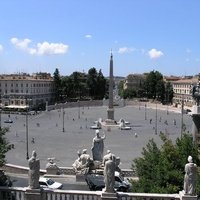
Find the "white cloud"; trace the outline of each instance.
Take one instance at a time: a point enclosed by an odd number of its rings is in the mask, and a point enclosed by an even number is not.
[[[69,48],[69,46],[62,43],[49,43],[45,41],[46,42],[41,43],[37,43],[36,48],[33,48],[29,47],[29,46],[32,41],[30,39],[26,39],[20,40],[17,38],[13,38],[10,40],[13,45],[17,48],[23,50],[32,55],[47,55],[60,54],[64,54],[68,52]]]
[[[84,36],[86,37],[85,38],[91,39],[92,37],[92,35],[88,34]]]
[[[120,49],[119,47],[118,53],[121,54],[129,53],[135,50],[134,48],[125,47],[121,47]]]
[[[3,50],[3,47],[0,43],[0,54]]]
[[[154,49],[151,49],[148,53],[148,54],[151,59],[155,59],[159,58],[164,55],[162,51],[159,51],[153,48]]]

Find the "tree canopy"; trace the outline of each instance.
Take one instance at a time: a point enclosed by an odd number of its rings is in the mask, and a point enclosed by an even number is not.
[[[132,166],[132,168],[136,173],[139,179],[138,181],[134,181],[132,188],[133,192],[158,193],[177,193],[183,189],[184,177],[184,167],[187,162],[187,159],[190,154],[193,158],[193,160],[198,166],[200,163],[198,156],[198,149],[196,144],[193,140],[192,135],[187,134],[183,134],[182,137],[177,139],[175,143],[174,143],[169,139],[161,132],[160,137],[163,143],[159,148],[152,138],[148,143],[142,152],[142,157],[134,159]],[[200,183],[199,182],[197,188],[198,194],[200,191]]]
[[[5,163],[6,162],[5,157],[6,152],[8,152],[12,147],[13,146],[9,144],[5,137],[5,135],[8,130],[9,129],[4,128],[0,128],[0,167],[2,167]],[[9,180],[7,176],[6,177],[3,171],[0,171],[0,186],[11,186],[11,182]]]
[[[54,73],[54,78],[55,92],[56,92],[55,96],[55,100],[56,102],[63,101],[86,99],[103,99],[106,95],[107,89],[108,91],[107,82],[101,71],[97,72],[96,68],[92,67],[92,68],[88,70],[88,74],[87,74],[83,72],[76,72],[78,71],[73,72],[70,76],[65,76],[61,77],[59,74],[59,70],[57,68]]]

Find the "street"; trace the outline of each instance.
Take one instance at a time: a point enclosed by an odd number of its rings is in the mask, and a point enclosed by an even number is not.
[[[87,149],[90,156],[92,156],[91,151],[92,141],[96,131],[90,128],[94,121],[100,119],[98,118],[106,119],[107,115],[107,109],[106,105],[101,107],[91,107],[69,108],[65,109],[64,120],[62,110],[55,110],[48,112],[42,112],[41,114],[28,116],[28,153],[30,158],[32,150],[36,150],[39,160],[40,158],[41,169],[45,169],[47,162],[47,158],[51,157],[55,157],[55,161],[59,167],[71,167],[77,156],[77,151],[80,150]],[[130,122],[131,130],[119,130],[118,128],[114,128],[109,131],[105,129],[100,129],[100,136],[104,132],[106,135],[104,146],[105,153],[108,149],[121,159],[120,167],[123,169],[131,169],[131,164],[133,159],[141,155],[142,148],[145,147],[148,141],[153,138],[158,145],[162,144],[158,133],[162,132],[175,142],[176,138],[181,136],[181,114],[173,112],[169,110],[162,110],[156,109],[154,104],[154,108],[138,106],[115,107],[115,120],[118,121],[122,118]],[[28,162],[26,158],[27,153],[26,136],[26,115],[20,115],[10,114],[10,118],[14,121],[11,124],[3,123],[8,118],[8,114],[2,114],[2,126],[9,127],[10,131],[6,135],[9,142],[14,145],[14,149],[10,150],[6,155],[7,164],[9,163],[28,167]],[[184,113],[183,120],[186,128],[186,132],[190,132],[192,127],[192,120],[190,116]],[[137,133],[137,137],[135,137],[135,133]],[[176,124],[173,123],[175,119]],[[63,130],[63,124],[64,126],[64,133]]]
[[[86,182],[76,182],[75,177],[76,176],[67,176],[69,177],[61,178],[50,178],[57,182],[59,182],[63,184],[63,190],[89,190],[88,186],[87,186]],[[28,187],[28,175],[20,174],[14,174],[8,173],[10,174],[7,174],[10,178],[13,184],[13,187]]]

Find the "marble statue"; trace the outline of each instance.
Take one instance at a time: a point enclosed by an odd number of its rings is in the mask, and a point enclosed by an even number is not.
[[[110,159],[111,151],[109,150],[107,150],[107,154],[105,156],[104,154],[102,165],[105,166],[105,162],[109,160]]]
[[[184,183],[184,193],[188,195],[196,195],[196,187],[197,171],[197,165],[193,163],[193,160],[191,156],[188,157],[188,162],[185,166],[185,170]]]
[[[112,154],[110,154],[110,159],[105,162],[104,173],[104,177],[105,187],[104,192],[113,193],[115,192],[114,188],[115,180],[115,170],[116,166],[115,161],[115,156]]]
[[[29,188],[33,189],[37,189],[40,188],[39,182],[40,172],[40,163],[39,159],[35,158],[37,157],[36,151],[33,151],[32,153],[32,157],[28,160],[29,168]]]
[[[192,96],[196,102],[196,105],[199,106],[200,98],[200,81],[196,84],[198,85],[193,86],[192,91]]]
[[[96,130],[96,135],[93,139],[93,145],[91,149],[92,150],[93,160],[96,161],[101,161],[102,163],[103,159],[104,145],[105,133],[104,136],[101,137],[99,134],[99,130]]]
[[[81,159],[80,161],[81,152],[79,151],[78,152],[77,151],[78,157],[72,165],[73,168],[76,174],[77,173],[81,170]]]
[[[83,149],[82,154],[80,157],[80,172],[81,174],[85,174],[89,173],[93,165],[93,160],[89,157],[91,156],[87,153],[87,149]]]

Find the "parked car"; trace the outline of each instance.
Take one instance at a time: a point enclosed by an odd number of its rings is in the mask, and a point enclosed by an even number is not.
[[[85,180],[87,184],[88,185],[90,190],[94,191],[98,190],[102,190],[105,186],[104,179],[104,175],[98,174],[87,174],[85,178]],[[131,184],[128,179],[120,175],[120,173],[116,171],[115,174],[115,183],[114,187],[116,191],[119,191],[126,192],[130,191],[130,188]]]
[[[13,123],[13,120],[9,119],[5,120],[4,119],[4,123]]]
[[[62,189],[63,185],[62,183],[56,182],[53,180],[49,178],[41,177],[40,176],[39,182],[40,186],[44,188],[57,189]]]

